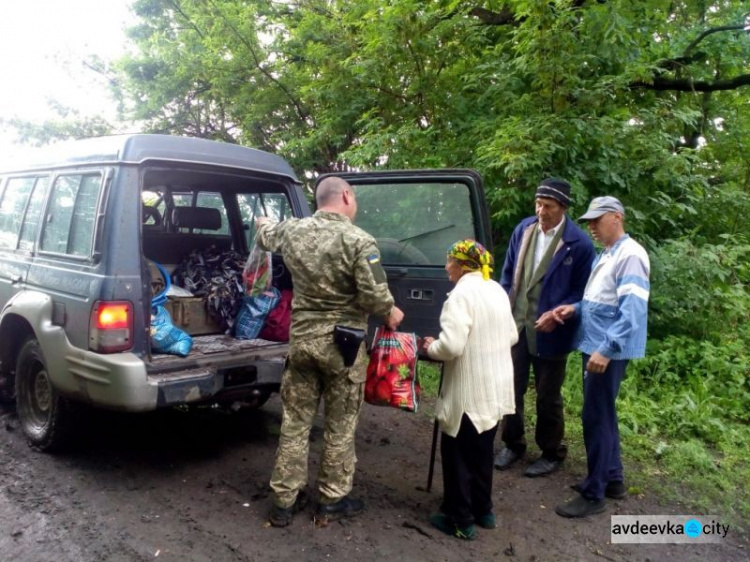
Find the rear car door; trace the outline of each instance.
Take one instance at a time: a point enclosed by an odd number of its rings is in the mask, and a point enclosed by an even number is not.
[[[447,169],[345,173],[330,174],[343,178],[354,187],[358,208],[355,224],[369,233],[376,239],[381,253],[381,258],[396,305],[404,311],[405,318],[399,330],[416,332],[420,336],[437,336],[439,332],[439,316],[447,294],[453,288],[444,269],[447,251],[455,241],[471,238],[480,242],[492,252],[490,221],[481,177],[476,171],[465,169]],[[371,330],[378,323],[378,319],[371,319]]]

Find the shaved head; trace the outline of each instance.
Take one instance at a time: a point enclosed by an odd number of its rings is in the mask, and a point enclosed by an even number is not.
[[[317,208],[319,208],[328,206],[337,202],[338,197],[346,190],[351,190],[350,184],[341,178],[333,176],[324,179],[318,184],[315,195]]]

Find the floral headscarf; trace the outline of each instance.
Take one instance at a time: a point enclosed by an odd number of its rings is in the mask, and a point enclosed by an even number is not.
[[[477,241],[470,239],[465,239],[454,244],[449,250],[447,256],[457,261],[464,271],[481,271],[484,280],[489,280],[494,262],[493,256]]]

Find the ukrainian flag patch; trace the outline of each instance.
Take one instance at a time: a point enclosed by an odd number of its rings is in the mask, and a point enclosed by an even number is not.
[[[372,254],[367,257],[367,260],[370,265],[374,265],[379,263],[380,261],[380,256],[377,254]]]

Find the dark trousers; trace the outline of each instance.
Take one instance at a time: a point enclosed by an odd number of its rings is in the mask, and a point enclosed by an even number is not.
[[[461,423],[460,430],[455,438],[441,432],[441,449],[444,489],[444,500],[441,509],[456,525],[463,527],[472,523],[476,517],[480,517],[491,512],[493,507],[491,495],[493,476],[493,461],[494,457],[493,446],[498,426],[479,434],[468,416],[464,414]]]
[[[588,474],[581,486],[581,492],[584,497],[598,500],[603,499],[606,486],[611,481],[623,481],[623,469],[621,461],[618,422],[615,402],[629,360],[612,360],[603,374],[589,373],[585,369],[590,356],[582,353],[583,369],[583,405],[582,416],[584,441],[587,457]]]
[[[544,457],[551,461],[563,461],[567,455],[567,446],[562,442],[564,435],[564,416],[561,390],[565,377],[567,355],[555,358],[545,358],[534,356],[529,353],[525,330],[519,332],[519,342],[511,349],[514,372],[514,382],[516,413],[503,418],[502,440],[508,448],[520,455],[524,453],[526,448],[524,421],[524,397],[528,388],[531,367],[533,366],[535,387],[537,395],[536,405],[537,421],[535,432],[535,440]]]

